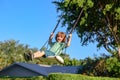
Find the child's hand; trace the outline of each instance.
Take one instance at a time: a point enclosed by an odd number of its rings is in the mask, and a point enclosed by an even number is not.
[[[68,41],[71,39],[72,35],[73,34],[69,34],[68,37]]]
[[[73,35],[71,34],[67,35],[70,37]]]
[[[54,33],[51,33],[50,38],[51,40],[54,36]]]
[[[67,40],[67,47],[70,46],[72,34],[69,34]]]

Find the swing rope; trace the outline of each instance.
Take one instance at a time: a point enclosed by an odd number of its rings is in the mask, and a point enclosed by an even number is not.
[[[54,33],[55,32],[58,26],[64,15],[64,14],[63,12],[59,20],[58,21],[58,22],[55,27],[53,31],[51,32]],[[68,11],[67,11],[72,0],[70,0],[67,6],[67,8],[65,8],[65,13],[66,11],[65,15],[67,15]]]
[[[83,7],[82,10],[80,12],[78,17],[74,23],[74,24],[69,34],[73,34],[72,33],[77,25],[79,20],[80,20],[81,16],[83,12]]]

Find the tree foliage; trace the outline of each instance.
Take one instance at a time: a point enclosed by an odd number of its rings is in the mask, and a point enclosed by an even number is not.
[[[0,42],[0,69],[2,69],[2,68],[7,66],[15,62],[25,62],[23,55],[25,52],[30,50],[32,48],[29,48],[29,45],[19,44],[19,41],[11,40],[7,40],[3,42]],[[33,51],[38,49],[33,48]]]
[[[59,11],[67,13],[68,14],[64,14],[62,21],[62,25],[65,26],[67,26],[67,30],[70,31],[73,27],[78,16],[81,11],[83,10],[82,14],[78,23],[75,29],[77,33],[80,38],[82,45],[88,45],[88,43],[91,43],[98,42],[97,47],[98,48],[104,47],[107,51],[114,55],[116,55],[116,53],[119,53],[120,56],[120,0],[65,0],[63,1],[56,1],[52,2],[57,6],[57,11]],[[69,3],[69,7],[68,5]]]

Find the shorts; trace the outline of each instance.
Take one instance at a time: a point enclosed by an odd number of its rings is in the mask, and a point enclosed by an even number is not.
[[[47,50],[45,50],[45,55],[46,57],[51,56],[55,56],[55,53],[51,51]]]

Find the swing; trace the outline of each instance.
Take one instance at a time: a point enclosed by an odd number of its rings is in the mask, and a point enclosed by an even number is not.
[[[58,62],[64,64],[64,59],[61,56],[48,56],[47,58],[53,58],[56,59]],[[64,15],[64,13],[62,14],[62,16],[60,16],[60,18],[57,23],[54,29],[53,30],[52,33],[54,33],[56,30],[61,20],[63,18]],[[43,48],[47,48],[45,46],[48,43],[48,39],[42,47],[40,50],[42,50]],[[68,5],[67,5],[67,9],[68,8],[72,0],[69,1]],[[67,15],[67,10],[65,15]],[[66,49],[66,48],[65,48]],[[66,51],[66,50],[65,50]]]
[[[55,59],[60,63],[64,64],[64,59],[60,56],[49,56],[46,58],[54,58]],[[79,15],[72,28],[69,34],[73,34],[72,33],[76,26],[78,22],[83,11],[83,9],[82,9]],[[59,19],[58,23],[54,29],[53,32],[54,33],[57,28],[60,21]],[[48,43],[48,39],[46,42],[41,49],[44,48],[46,47],[44,46]]]
[[[70,33],[71,35],[74,30],[81,16],[83,12],[83,7],[82,9],[79,14],[79,15],[74,24],[70,32],[69,31],[69,35]],[[49,56],[46,58],[54,58],[60,63],[64,64],[64,59],[60,56]],[[53,32],[54,33],[57,28],[59,24],[61,19],[62,19],[63,15],[62,15],[54,29]],[[41,49],[45,47],[45,46],[48,42],[48,39],[46,42]],[[71,1],[72,0],[70,0],[70,1]],[[69,3],[70,3],[70,2],[69,1]],[[69,4],[68,3],[68,5],[69,5]]]

